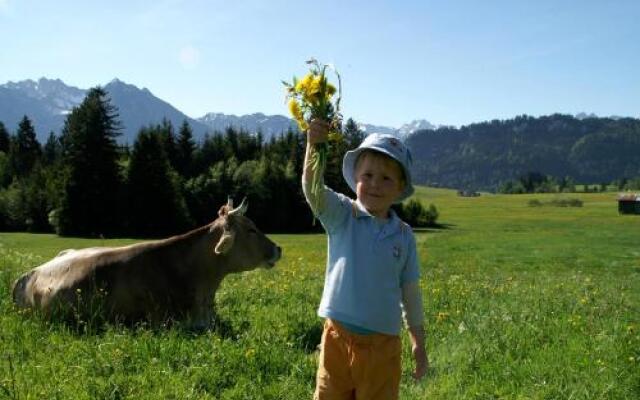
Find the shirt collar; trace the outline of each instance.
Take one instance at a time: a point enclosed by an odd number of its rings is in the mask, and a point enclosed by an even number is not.
[[[389,213],[389,218],[383,231],[384,232],[382,236],[385,237],[390,235],[394,233],[399,229],[400,223],[400,219],[394,210],[390,208]],[[353,204],[354,204],[356,209],[355,218],[365,218],[363,217],[376,218],[368,212],[360,200],[356,200]]]
[[[366,209],[359,199],[356,199],[353,203],[355,207],[355,214],[356,218],[370,217],[373,218],[373,217]]]

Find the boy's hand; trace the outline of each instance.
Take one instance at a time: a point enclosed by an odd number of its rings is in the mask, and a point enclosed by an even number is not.
[[[313,119],[310,124],[307,136],[309,144],[314,145],[320,143],[326,142],[327,140],[329,129],[329,123],[322,119]]]
[[[411,341],[412,354],[415,361],[415,369],[413,373],[413,378],[417,381],[421,380],[426,374],[429,367],[429,363],[425,343],[425,334],[422,324],[417,326],[409,327],[409,334]]]
[[[425,376],[427,372],[429,367],[429,363],[427,354],[424,346],[412,346],[412,351],[416,366],[413,374],[413,378],[417,381],[421,380]]]

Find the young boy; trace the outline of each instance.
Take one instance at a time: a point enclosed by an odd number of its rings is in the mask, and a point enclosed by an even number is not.
[[[415,239],[410,227],[399,219],[390,207],[414,193],[409,170],[411,159],[408,149],[394,136],[370,134],[357,149],[346,153],[343,162],[343,177],[357,195],[356,202],[325,187],[316,199],[311,189],[314,172],[310,160],[316,144],[326,141],[328,126],[325,121],[315,120],[310,124],[303,174],[303,190],[312,210],[328,233],[328,257],[324,288],[318,314],[325,319],[314,399],[398,399],[401,373],[401,344],[399,336],[403,314],[408,327],[416,366],[413,377],[420,380],[429,368],[424,339],[422,300],[419,287],[419,261],[417,257]]]

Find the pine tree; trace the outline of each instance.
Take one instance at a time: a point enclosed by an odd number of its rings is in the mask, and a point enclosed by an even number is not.
[[[9,152],[10,146],[10,137],[8,132],[6,129],[4,124],[0,121],[0,152],[7,153]]]
[[[224,144],[225,158],[228,159],[233,157],[239,158],[239,149],[238,132],[232,127],[230,126],[226,128],[224,135]]]
[[[9,155],[11,139],[9,134],[2,122],[0,122],[0,188],[4,188],[8,186],[11,182],[12,178],[10,162]],[[0,216],[0,227],[7,226],[5,223],[3,226],[2,216]]]
[[[65,235],[111,235],[117,233],[121,222],[119,198],[122,188],[116,140],[120,127],[116,108],[111,104],[105,90],[100,87],[90,89],[82,103],[71,112],[65,122],[62,139],[64,161],[69,169],[64,186],[64,192],[60,207],[58,233]]]
[[[184,199],[181,193],[177,175],[171,167],[165,148],[165,138],[162,126],[155,129],[146,128],[141,130],[135,142],[130,161],[128,175],[128,191],[130,218],[130,233],[147,237],[158,236],[164,236],[178,233],[188,227],[189,219]]]
[[[9,161],[7,156],[4,152],[0,152],[0,189],[6,188],[11,182],[10,166]],[[0,206],[1,208],[1,201]],[[0,224],[1,227],[1,221]]]
[[[43,150],[43,159],[46,165],[52,165],[61,158],[62,152],[62,146],[60,140],[53,131],[51,131],[48,138]]]
[[[169,161],[172,168],[176,169],[178,154],[177,156],[177,151],[176,136],[174,130],[173,124],[167,118],[163,118],[161,125],[157,127],[156,131],[159,133],[165,151]]]
[[[196,146],[193,138],[192,129],[186,120],[184,120],[180,129],[178,137],[176,165],[175,164],[176,170],[181,176],[187,178],[191,177],[193,170],[193,159]]]
[[[350,117],[345,124],[343,131],[343,137],[346,144],[347,149],[352,149],[357,148],[366,136],[364,132],[360,130],[355,121]]]
[[[25,115],[19,124],[15,138],[11,141],[10,152],[10,160],[11,170],[14,176],[20,178],[28,175],[35,166],[36,162],[40,160],[42,153],[41,147],[36,138],[36,134],[31,122]]]
[[[224,138],[221,134],[217,133],[211,136],[205,135],[203,142],[199,149],[196,149],[194,156],[194,174],[197,175],[205,173],[213,165],[228,158],[225,153],[225,142]]]

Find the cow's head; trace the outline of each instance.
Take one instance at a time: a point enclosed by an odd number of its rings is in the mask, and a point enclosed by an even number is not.
[[[218,229],[221,233],[214,247],[215,254],[226,258],[226,265],[230,272],[249,270],[259,266],[270,268],[281,258],[281,248],[259,231],[253,222],[244,215],[248,207],[245,198],[237,208],[233,208],[233,203],[230,198],[227,203],[221,207],[218,213],[219,217],[211,227],[211,231]]]

